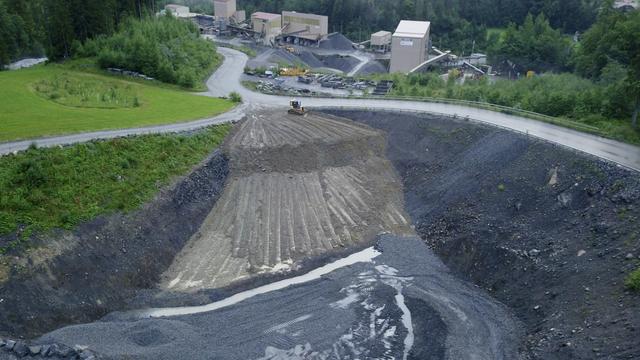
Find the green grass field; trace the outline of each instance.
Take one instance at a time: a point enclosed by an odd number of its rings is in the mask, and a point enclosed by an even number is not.
[[[52,64],[16,71],[0,72],[0,142],[100,130],[137,127],[181,122],[213,116],[229,110],[235,105],[230,101],[199,96],[189,92],[151,82],[131,81],[125,78],[80,71],[68,66]],[[60,86],[60,92],[52,88],[59,85],[62,78],[68,87]],[[123,100],[122,106],[117,105],[119,99]]]

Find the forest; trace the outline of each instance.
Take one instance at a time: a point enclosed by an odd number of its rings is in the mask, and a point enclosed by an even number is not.
[[[366,41],[371,33],[381,30],[393,31],[401,19],[428,20],[432,23],[432,36],[434,46],[450,49],[457,53],[471,53],[474,40],[478,48],[482,49],[486,44],[487,29],[507,27],[510,23],[522,24],[528,14],[537,15],[544,13],[553,28],[572,34],[576,31],[583,31],[589,28],[596,18],[598,8],[602,1],[598,0],[400,0],[396,1],[382,0],[318,0],[314,1],[298,0],[238,0],[238,7],[246,9],[248,14],[256,10],[271,12],[294,9],[300,12],[309,12],[329,15],[330,31],[340,31],[355,42]]]
[[[535,16],[544,13],[551,27],[565,34],[585,31],[594,23],[602,0],[367,0],[238,0],[238,6],[249,14],[255,11],[279,12],[285,9],[324,14],[330,16],[330,30],[342,32],[354,41],[365,41],[372,32],[380,30],[393,30],[400,19],[429,19],[432,23],[433,44],[437,46],[450,49],[458,53],[470,53],[473,49],[487,51],[487,30],[493,28],[504,28],[511,24],[523,24],[528,14]],[[0,0],[0,65],[22,57],[46,55],[52,59],[71,57],[74,40],[82,42],[101,34],[112,34],[126,17],[141,17],[146,13],[154,13],[170,2],[187,4],[197,11],[212,13],[212,1],[208,0]]]

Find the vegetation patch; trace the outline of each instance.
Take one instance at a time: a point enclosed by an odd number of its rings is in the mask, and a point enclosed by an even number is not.
[[[629,289],[638,292],[640,291],[640,268],[639,268],[634,271],[630,273],[627,277],[625,281],[625,286]]]
[[[215,116],[232,108],[234,104],[229,100],[197,96],[193,94],[159,82],[138,81],[100,74],[93,63],[86,63],[86,71],[78,71],[72,67],[81,67],[76,61],[69,65],[54,64],[16,71],[0,72],[0,98],[9,101],[0,101],[0,142],[90,131],[138,127],[181,122]],[[57,78],[57,83],[59,96],[52,100],[50,95],[54,93]],[[115,92],[115,100],[111,96],[112,87]],[[87,95],[88,101],[82,101],[85,96],[83,92]],[[104,101],[101,94],[106,94]]]
[[[371,76],[372,80],[387,79],[395,81],[390,96],[407,96],[419,98],[433,98],[462,100],[504,106],[550,116],[558,119],[557,123],[562,126],[576,128],[582,131],[590,129],[592,133],[635,144],[640,144],[640,129],[634,128],[631,122],[627,119],[630,112],[629,100],[619,83],[609,84],[598,83],[572,74],[548,74],[515,80],[499,80],[492,82],[485,78],[474,80],[468,79],[461,85],[456,80],[456,74],[450,73],[447,80],[434,73],[420,73],[411,75],[397,74],[384,74]]]
[[[71,229],[80,222],[89,220],[99,215],[120,211],[131,211],[152,198],[161,187],[167,185],[173,177],[183,174],[205,158],[219,144],[230,129],[230,124],[212,127],[192,135],[151,135],[92,142],[61,148],[32,148],[22,153],[0,157],[0,235],[18,234],[17,240],[1,246],[0,255],[28,238],[32,231],[44,231],[55,228]]]
[[[76,107],[99,108],[131,108],[141,106],[141,101],[133,85],[115,81],[106,81],[99,79],[63,72],[54,76],[49,79],[43,79],[33,84],[32,87],[39,95],[47,99],[63,105]]]
[[[170,16],[148,17],[141,20],[130,18],[124,21],[119,27],[118,31],[111,35],[102,35],[87,41],[82,45],[76,43],[75,55],[79,57],[96,57],[101,68],[118,68],[138,72],[164,82],[175,84],[189,88],[201,87],[205,78],[211,74],[222,62],[222,56],[217,54],[215,45],[211,42],[200,37],[198,29],[193,23],[176,19]]]

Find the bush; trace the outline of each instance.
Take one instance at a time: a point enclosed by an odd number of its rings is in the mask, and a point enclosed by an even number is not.
[[[242,102],[242,98],[240,94],[236,92],[232,92],[229,94],[229,98],[232,102],[236,103],[240,103]]]
[[[627,277],[625,281],[625,286],[629,289],[637,292],[640,291],[640,268],[639,268],[634,271],[630,273]]]
[[[215,45],[210,41],[200,38],[198,29],[192,23],[179,20],[172,17],[150,17],[141,20],[130,18],[123,22],[115,34],[108,36],[100,36],[87,42],[76,49],[75,57],[97,57],[98,65],[102,68],[114,67],[139,72],[164,82],[171,83],[190,88],[195,87],[221,63],[222,59],[217,53]]]

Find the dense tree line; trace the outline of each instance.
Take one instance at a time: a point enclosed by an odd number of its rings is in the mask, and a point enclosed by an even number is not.
[[[176,19],[169,15],[157,18],[149,16],[139,20],[132,18],[127,19],[119,26],[119,30],[110,35],[101,35],[86,41],[83,45],[76,43],[74,54],[80,57],[96,57],[100,67],[106,68],[112,67],[136,71],[168,83],[172,83],[187,87],[194,87],[221,62],[221,58],[216,52],[213,42],[200,38],[198,28],[192,23]]]
[[[621,110],[632,114],[632,125],[637,127],[640,110],[640,11],[624,12],[616,11],[607,6],[602,11],[595,25],[585,33],[576,51],[573,61],[577,73],[607,86],[618,96],[622,99]]]
[[[149,12],[154,12],[156,5],[156,0],[0,0],[0,66],[20,57],[42,55],[46,52],[47,56],[55,60],[71,56],[72,45],[76,40],[82,41],[100,34],[110,33],[116,30],[119,23],[129,16],[140,17]]]
[[[541,12],[535,19],[530,13],[521,26],[516,26],[513,22],[509,25],[504,33],[499,36],[490,38],[490,43],[487,49],[493,63],[498,64],[508,61],[518,65],[519,69],[523,71],[533,70],[537,71],[556,70],[564,70],[568,68],[573,45],[571,38],[562,34],[559,30],[553,29],[545,15]]]
[[[258,11],[279,12],[283,10],[292,10],[317,13],[330,16],[330,31],[340,31],[355,41],[365,41],[372,32],[380,30],[394,30],[400,19],[421,20],[428,20],[432,22],[432,33],[434,45],[448,48],[458,52],[470,53],[475,40],[477,48],[482,49],[486,43],[486,28],[495,27],[505,27],[511,23],[522,24],[528,14],[538,15],[544,12],[552,26],[566,33],[585,30],[594,22],[600,1],[596,0],[400,0],[396,1],[382,0],[238,0],[238,6],[248,12]]]

